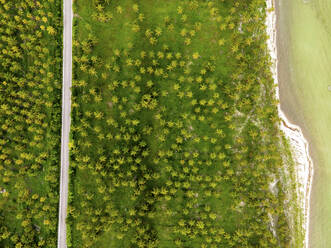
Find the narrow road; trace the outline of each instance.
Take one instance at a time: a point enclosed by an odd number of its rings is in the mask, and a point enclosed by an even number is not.
[[[60,185],[59,213],[58,232],[58,248],[67,248],[66,239],[66,219],[67,215],[68,195],[69,164],[69,141],[70,123],[71,101],[72,68],[72,20],[73,16],[72,7],[72,0],[63,0],[63,22],[64,26],[63,33],[63,75],[62,98],[62,122],[61,145],[61,162]]]

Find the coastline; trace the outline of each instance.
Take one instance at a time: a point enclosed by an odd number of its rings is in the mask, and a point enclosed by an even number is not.
[[[285,114],[282,110],[278,102],[278,114],[281,120],[280,124],[280,128],[289,142],[295,164],[296,178],[299,187],[297,192],[304,218],[303,225],[303,229],[305,233],[304,247],[308,247],[309,241],[309,224],[310,202],[311,188],[314,170],[313,169],[313,162],[310,156],[309,149],[309,144],[305,138],[300,127],[289,122],[289,121]],[[275,0],[266,0],[266,11],[267,15],[266,19],[267,33],[269,37],[267,43],[269,51],[273,64],[271,68],[275,86],[276,84],[276,99],[279,100],[278,71],[277,46],[277,35],[276,22],[277,18],[275,10]]]

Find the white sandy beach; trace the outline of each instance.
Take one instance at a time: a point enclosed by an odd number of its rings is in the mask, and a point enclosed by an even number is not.
[[[310,197],[313,174],[313,162],[309,154],[309,145],[307,141],[304,137],[300,127],[289,122],[285,114],[281,109],[280,104],[278,104],[278,114],[281,119],[280,128],[289,142],[292,151],[292,155],[295,162],[296,174],[296,178],[299,184],[298,199],[301,200],[301,206],[304,218],[304,226],[305,234],[304,247],[308,247],[309,229],[309,217]],[[266,21],[268,38],[268,46],[273,63],[273,65],[271,69],[273,74],[274,82],[277,86],[276,91],[276,97],[279,101],[278,75],[277,44],[276,20],[275,5],[275,0],[266,0],[267,6],[267,16]]]

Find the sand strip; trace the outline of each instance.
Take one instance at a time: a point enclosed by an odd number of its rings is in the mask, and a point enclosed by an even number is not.
[[[303,212],[304,219],[303,226],[305,233],[304,247],[308,247],[309,229],[310,198],[313,173],[313,163],[309,151],[309,145],[307,141],[304,137],[300,127],[289,122],[286,116],[281,109],[280,104],[278,104],[278,114],[281,119],[280,128],[289,142],[293,158],[296,165],[296,177],[299,187],[298,192],[298,199],[300,200],[301,208]],[[275,0],[266,0],[267,8],[267,16],[266,20],[267,32],[269,38],[267,42],[268,47],[273,64],[271,68],[275,85],[277,85],[276,90],[276,97],[279,101],[278,74],[277,43],[276,35],[277,35],[276,25]]]

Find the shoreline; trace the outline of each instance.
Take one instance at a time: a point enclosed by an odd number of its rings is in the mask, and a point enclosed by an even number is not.
[[[311,188],[314,170],[313,169],[313,163],[309,151],[309,144],[303,135],[303,133],[300,127],[291,123],[282,110],[280,106],[280,102],[279,101],[277,106],[278,110],[278,114],[281,120],[280,129],[284,134],[289,143],[295,164],[296,179],[299,186],[297,192],[303,214],[303,228],[305,237],[303,246],[308,248],[309,242],[309,225],[310,203]],[[278,75],[277,43],[277,35],[276,22],[277,18],[275,8],[276,8],[274,0],[266,0],[266,12],[267,16],[266,18],[267,34],[269,37],[267,43],[269,51],[273,63],[271,70],[276,88],[276,99],[280,100],[279,94]]]

